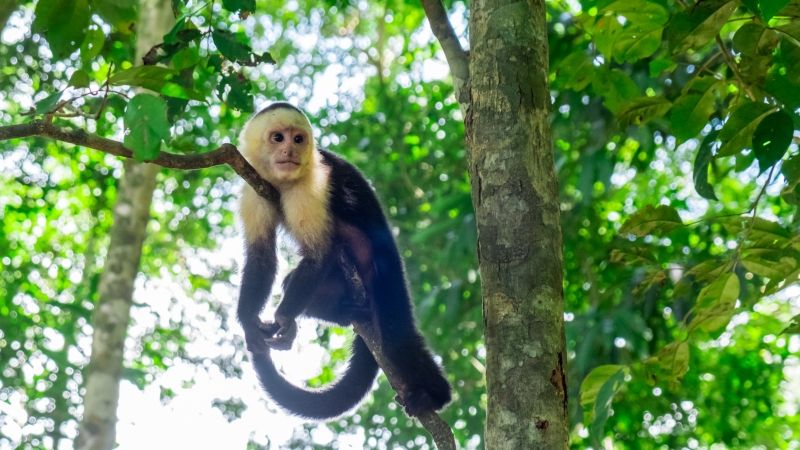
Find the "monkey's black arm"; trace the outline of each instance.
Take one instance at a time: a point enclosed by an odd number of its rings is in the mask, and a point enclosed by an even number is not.
[[[275,248],[275,232],[271,231],[265,236],[253,243],[248,243],[246,249],[246,259],[243,271],[237,313],[237,317],[244,330],[248,349],[252,352],[265,352],[267,348],[264,339],[266,338],[259,315],[265,304],[275,278],[277,267],[277,258]]]

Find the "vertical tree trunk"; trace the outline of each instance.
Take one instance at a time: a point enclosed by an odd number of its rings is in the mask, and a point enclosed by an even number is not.
[[[92,319],[93,335],[91,359],[85,371],[85,393],[83,399],[83,415],[75,445],[76,450],[111,450],[115,445],[116,415],[123,362],[124,344],[129,322],[135,278],[138,272],[141,254],[158,167],[126,160],[115,207],[109,247],[99,287],[98,300]],[[162,36],[169,31],[174,21],[169,0],[143,0],[140,5],[140,15],[137,28],[137,44],[136,59],[139,63],[148,49],[162,40]]]
[[[470,26],[470,104],[466,119],[473,201],[477,219],[479,258],[486,330],[488,399],[486,449],[557,449],[566,447],[568,438],[563,311],[561,237],[557,183],[552,152],[548,117],[550,100],[547,84],[548,47],[544,0],[512,1],[478,0],[471,3]]]

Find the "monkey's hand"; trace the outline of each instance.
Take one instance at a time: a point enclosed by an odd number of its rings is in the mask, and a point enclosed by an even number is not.
[[[294,320],[286,320],[282,322],[269,322],[265,323],[259,320],[256,320],[244,325],[245,338],[247,350],[253,353],[267,353],[270,348],[277,350],[288,350],[291,346],[297,332],[296,324]]]
[[[295,320],[291,319],[287,319],[280,316],[276,316],[276,321],[264,324],[261,328],[266,336],[264,343],[271,348],[277,350],[289,350],[297,334],[297,326]]]

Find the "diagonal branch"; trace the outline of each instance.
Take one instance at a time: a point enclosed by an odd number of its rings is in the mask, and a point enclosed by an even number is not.
[[[408,386],[399,374],[394,362],[384,354],[382,347],[379,330],[377,330],[373,323],[369,322],[352,322],[354,330],[364,341],[387,378],[391,386],[401,399],[405,397],[404,393],[408,390]],[[438,450],[456,450],[455,440],[451,427],[434,411],[429,411],[420,416],[416,417],[432,437]],[[353,263],[345,251],[341,251],[338,255],[340,265],[355,292],[357,304],[368,304],[367,294],[362,281]]]
[[[441,45],[451,71],[453,77],[456,90],[456,96],[460,99],[461,88],[468,83],[469,75],[469,62],[468,53],[462,48],[453,28],[448,18],[447,13],[441,0],[422,0],[422,4],[431,27],[433,33]]]
[[[260,176],[252,166],[247,162],[234,145],[226,143],[214,150],[206,153],[191,155],[184,155],[161,152],[155,159],[146,161],[167,168],[182,169],[186,170],[206,168],[227,163],[231,167],[260,195],[270,201],[277,201],[279,197],[278,191]],[[52,122],[44,120],[35,120],[28,123],[4,126],[0,126],[0,141],[18,138],[38,136],[52,139],[102,151],[112,155],[127,158],[134,158],[133,152],[120,142],[89,133],[80,129],[67,129],[56,126]]]

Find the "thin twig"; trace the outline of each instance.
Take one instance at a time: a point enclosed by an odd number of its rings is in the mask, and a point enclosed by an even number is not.
[[[441,0],[422,0],[422,4],[434,35],[439,42],[445,55],[453,77],[457,98],[460,98],[460,94],[461,88],[467,84],[469,77],[469,64],[468,55],[461,46],[461,45],[450,22]]]

